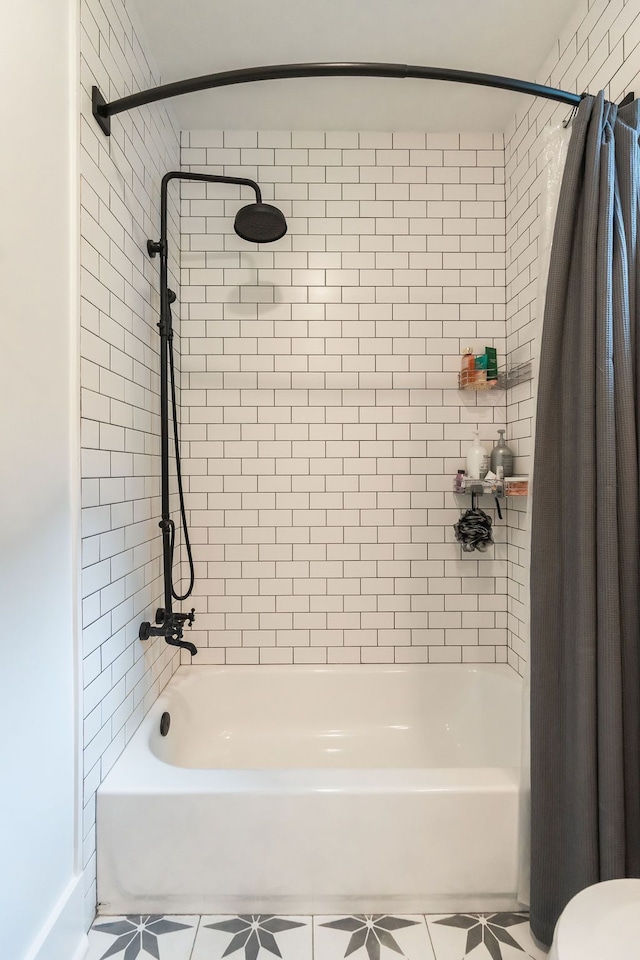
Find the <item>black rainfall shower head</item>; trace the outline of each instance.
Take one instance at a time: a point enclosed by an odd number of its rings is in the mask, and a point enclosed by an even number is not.
[[[241,207],[236,216],[234,226],[235,231],[242,239],[256,243],[264,243],[273,242],[284,236],[287,231],[287,224],[284,216],[278,208],[268,203],[258,202]]]

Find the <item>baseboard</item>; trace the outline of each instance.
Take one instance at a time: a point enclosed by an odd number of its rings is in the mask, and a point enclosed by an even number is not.
[[[51,912],[24,960],[84,960],[88,947],[88,939],[86,934],[84,921],[82,876],[76,876],[69,884]]]

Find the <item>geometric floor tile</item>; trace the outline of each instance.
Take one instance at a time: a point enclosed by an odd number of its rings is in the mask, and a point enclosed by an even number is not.
[[[348,916],[314,916],[314,960],[389,960],[398,960],[399,956],[412,960],[435,960],[424,916],[418,915],[355,914]]]
[[[85,960],[239,960],[408,960],[546,960],[546,951],[537,946],[531,936],[527,914],[503,912],[488,914],[402,915],[279,916],[269,915],[162,916],[144,915],[97,917],[89,933],[89,950]]]
[[[547,953],[535,945],[530,932],[528,914],[499,912],[482,914],[427,915],[426,920],[437,960],[518,960],[545,960]]]
[[[190,960],[191,953],[197,929],[199,916],[130,915],[118,917],[97,917],[89,932],[89,950],[85,960],[106,960],[110,958],[117,960]]]
[[[195,942],[191,960],[219,960],[228,957],[232,960],[271,960],[275,957],[284,960],[312,960],[312,918],[308,916],[279,916],[263,914],[250,915],[202,916]]]

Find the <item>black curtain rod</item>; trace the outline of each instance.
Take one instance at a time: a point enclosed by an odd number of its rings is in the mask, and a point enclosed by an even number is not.
[[[143,105],[183,94],[219,87],[265,80],[328,76],[363,76],[443,80],[499,88],[549,99],[575,106],[579,104],[583,96],[566,91],[522,80],[482,73],[445,68],[389,63],[346,63],[309,63],[263,66],[215,73],[162,85],[107,103],[97,87],[92,87],[93,115],[105,134],[110,136],[110,120],[111,116]]]

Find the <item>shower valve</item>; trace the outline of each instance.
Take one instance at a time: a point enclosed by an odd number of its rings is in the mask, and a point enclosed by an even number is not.
[[[161,608],[156,611],[155,621],[160,626],[153,626],[148,622],[142,622],[139,631],[139,638],[143,641],[155,636],[162,636],[168,644],[187,649],[193,656],[197,654],[197,649],[194,644],[182,639],[184,624],[188,622],[190,629],[195,619],[195,607],[189,613],[178,613],[172,611],[168,614]]]

